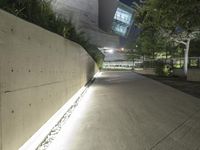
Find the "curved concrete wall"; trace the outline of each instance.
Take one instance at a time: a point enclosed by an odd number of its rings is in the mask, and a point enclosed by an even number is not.
[[[1,126],[0,147],[1,150],[14,150],[18,148],[36,132],[60,107],[78,90],[91,78],[97,70],[95,63],[93,60],[81,46],[43,29],[39,27],[0,10],[0,19],[1,17],[0,26],[0,128]]]
[[[95,26],[98,26],[98,15],[99,17],[98,6],[99,8],[98,0],[60,0],[53,0],[52,3],[54,10],[56,13],[61,15],[67,19],[71,19],[72,22],[79,28],[85,26],[92,28]]]

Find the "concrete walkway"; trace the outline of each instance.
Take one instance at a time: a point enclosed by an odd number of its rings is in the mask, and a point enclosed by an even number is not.
[[[96,80],[90,88],[75,111],[50,148],[52,150],[200,150],[200,99],[195,98],[172,88],[150,79],[138,75],[131,72],[103,72],[101,77]]]

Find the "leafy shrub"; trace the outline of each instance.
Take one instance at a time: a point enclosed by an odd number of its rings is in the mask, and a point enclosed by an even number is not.
[[[104,55],[100,52],[102,51],[99,51],[97,47],[94,45],[91,44],[87,45],[87,47],[84,47],[87,51],[90,55],[91,53],[91,57],[95,60],[97,64],[100,69],[102,68],[103,61],[104,59]]]
[[[57,16],[53,11],[52,6],[51,8],[51,3],[44,0],[0,0],[0,8],[1,8],[17,16],[26,20],[42,27],[50,31],[60,35],[68,39],[78,43],[86,49],[86,50],[97,63],[100,67],[101,66],[104,58],[104,55],[98,50],[97,46],[94,45],[90,43],[88,39],[86,39],[83,32],[77,32],[74,26],[71,22],[72,21],[67,21],[63,18],[61,16]]]
[[[167,64],[162,61],[157,61],[156,63],[155,72],[157,75],[162,76],[170,76],[172,73],[172,69],[171,65]]]

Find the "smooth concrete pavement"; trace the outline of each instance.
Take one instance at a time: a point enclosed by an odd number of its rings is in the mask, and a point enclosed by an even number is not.
[[[153,80],[144,77],[131,72],[103,72],[101,76],[97,79],[89,89],[79,105],[55,140],[49,148],[51,150],[200,150],[200,100],[170,87]]]

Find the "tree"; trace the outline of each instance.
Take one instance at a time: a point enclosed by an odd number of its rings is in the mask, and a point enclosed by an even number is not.
[[[188,66],[188,57],[190,45],[191,40],[198,38],[198,36],[200,32],[200,1],[198,0],[167,0],[163,1],[157,0],[148,0],[141,6],[135,5],[136,14],[135,17],[136,22],[138,26],[144,30],[148,30],[152,28],[156,28],[159,31],[160,35],[166,38],[170,41],[171,41],[182,44],[185,46],[185,59],[184,70],[185,74],[187,74]]]

